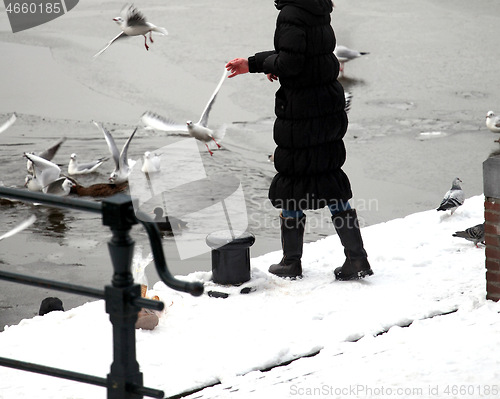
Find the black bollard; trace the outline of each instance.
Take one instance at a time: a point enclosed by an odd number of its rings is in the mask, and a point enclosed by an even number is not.
[[[206,239],[208,246],[212,248],[212,272],[213,280],[216,284],[227,285],[239,285],[250,280],[250,247],[255,243],[255,237],[252,233],[246,232],[237,234],[230,231],[225,230],[209,234]]]

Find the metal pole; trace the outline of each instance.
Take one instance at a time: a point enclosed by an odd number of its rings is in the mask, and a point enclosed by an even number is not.
[[[13,282],[54,290],[97,298],[102,299],[104,298],[104,291],[102,290],[61,282],[24,275],[4,271],[0,271],[0,279]]]
[[[41,193],[42,192],[31,192],[27,190],[23,190],[5,187],[0,187],[0,197],[10,198],[29,202],[42,204],[62,208],[67,208],[101,214],[101,203],[78,199],[73,198]]]
[[[103,224],[109,226],[112,233],[112,237],[108,244],[114,270],[112,285],[105,286],[106,311],[110,316],[110,320],[113,326],[113,360],[108,377],[108,399],[139,399],[144,397],[141,393],[131,392],[130,385],[143,386],[143,376],[139,369],[139,365],[136,359],[135,332],[135,326],[140,308],[133,304],[133,298],[140,297],[140,285],[134,283],[131,271],[134,243],[129,233],[132,226],[136,221],[130,196],[118,195],[102,202]]]
[[[19,370],[30,372],[61,378],[78,382],[90,384],[103,387],[107,387],[108,383],[106,379],[104,378],[94,376],[46,366],[22,361],[0,357],[0,366],[8,367]],[[160,390],[139,386],[130,386],[130,390],[133,392],[139,393],[145,396],[152,397],[160,399],[164,397],[164,392]]]

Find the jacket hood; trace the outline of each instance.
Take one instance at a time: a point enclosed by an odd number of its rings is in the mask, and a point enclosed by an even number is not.
[[[309,12],[313,14],[318,15],[330,14],[333,10],[333,5],[332,0],[275,0],[275,5],[278,10],[281,10],[284,6],[289,5],[293,5],[300,8],[304,9]]]

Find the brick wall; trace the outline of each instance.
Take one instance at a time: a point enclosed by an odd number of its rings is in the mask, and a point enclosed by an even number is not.
[[[483,164],[483,177],[485,201],[485,227],[486,259],[485,263],[486,269],[486,298],[495,301],[500,301],[500,157],[493,157],[487,159]]]
[[[486,282],[487,298],[496,301],[500,300],[500,198],[485,198],[485,232],[486,254]]]

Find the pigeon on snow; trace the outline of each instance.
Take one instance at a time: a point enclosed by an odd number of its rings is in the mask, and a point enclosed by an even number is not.
[[[500,117],[496,115],[493,111],[489,111],[486,116],[486,125],[489,130],[494,133],[500,133]],[[496,139],[495,142],[499,142],[500,144],[500,137],[497,141]]]
[[[101,54],[112,44],[117,40],[125,37],[143,35],[145,40],[145,46],[146,50],[150,50],[147,44],[147,36],[148,32],[151,43],[153,43],[152,32],[157,32],[163,35],[169,35],[166,29],[162,27],[158,27],[147,21],[143,14],[133,5],[126,4],[122,9],[119,17],[112,18],[118,24],[119,24],[122,31],[110,41],[107,44],[104,48],[94,55],[94,58],[99,56]]]
[[[468,228],[463,231],[458,231],[453,234],[453,237],[460,237],[465,239],[474,243],[477,248],[479,243],[484,244],[485,236],[485,230],[484,223],[482,223],[469,228]]]
[[[341,45],[337,45],[334,51],[334,54],[337,58],[340,63],[340,71],[343,75],[344,71],[344,64],[363,55],[366,55],[370,53],[366,52],[360,52],[356,50],[351,49]]]
[[[115,163],[115,167],[114,171],[110,175],[109,180],[111,183],[118,184],[122,183],[128,180],[128,176],[131,174],[131,169],[135,163],[128,159],[128,149],[129,145],[137,130],[137,127],[130,136],[124,145],[120,153],[113,138],[110,132],[100,123],[94,121],[93,123],[102,131],[105,137],[110,152]]]
[[[465,199],[465,195],[460,185],[462,182],[458,177],[453,180],[451,189],[446,193],[440,205],[437,209],[439,211],[443,211],[450,210],[452,215],[456,209],[464,203]]]
[[[202,142],[205,143],[210,155],[214,155],[208,146],[208,142],[214,141],[218,148],[221,148],[218,142],[222,139],[225,133],[225,129],[224,127],[218,131],[208,128],[208,117],[214,103],[217,95],[228,72],[224,68],[224,72],[216,88],[206,106],[198,122],[187,121],[186,125],[175,124],[167,119],[149,111],[144,113],[141,117],[143,123],[151,128],[166,131],[187,131],[189,135]]]

